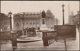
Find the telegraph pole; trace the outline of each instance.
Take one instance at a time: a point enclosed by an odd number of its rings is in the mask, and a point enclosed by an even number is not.
[[[24,20],[25,12],[23,12],[23,31],[22,32],[24,36]]]
[[[67,46],[66,41],[66,37],[64,36],[63,38],[65,47],[65,51],[67,51]],[[63,16],[63,27],[64,25],[64,6],[66,5],[62,4],[62,8]]]
[[[64,24],[64,3],[62,6],[63,18],[63,26]]]

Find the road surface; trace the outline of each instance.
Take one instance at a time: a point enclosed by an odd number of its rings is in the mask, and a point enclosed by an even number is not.
[[[41,40],[39,41],[31,42],[21,43],[17,43],[17,49],[15,50],[33,50],[31,51],[35,50],[33,51],[38,50],[65,50],[64,41],[63,40],[59,40],[56,42],[57,41],[54,42],[50,45],[46,47],[43,46],[43,41]],[[75,39],[77,40],[73,39],[67,39],[67,50],[78,50],[79,49],[78,46],[79,46],[78,41],[79,43],[78,39],[79,38],[80,31],[78,28],[76,32],[77,36],[75,37],[78,37],[78,38]],[[1,50],[5,50],[4,51],[8,50],[12,50],[12,46],[11,41],[9,41],[1,45]]]

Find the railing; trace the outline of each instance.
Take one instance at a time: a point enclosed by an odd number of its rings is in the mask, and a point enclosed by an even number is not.
[[[57,34],[56,31],[39,31],[43,33],[42,34],[43,46],[48,46],[53,43],[56,39]]]

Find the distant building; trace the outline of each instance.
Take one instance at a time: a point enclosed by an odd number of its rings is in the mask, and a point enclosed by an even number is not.
[[[42,16],[41,12],[36,13],[38,12],[35,13],[31,12],[22,12],[24,13],[20,13],[14,14],[13,18],[14,16],[14,26],[15,28],[13,29],[18,30],[22,30],[23,28],[26,29],[24,28],[29,28],[33,27],[37,29],[38,28],[40,28],[42,21],[41,23],[42,19],[41,21]],[[46,24],[48,28],[54,27],[55,23],[55,19],[53,14],[52,14],[50,10],[49,9],[46,13]]]
[[[13,29],[16,30],[22,30],[23,28],[26,29],[24,28],[29,28],[33,27],[37,29],[40,28],[40,27],[42,23],[42,13],[40,12],[25,12],[21,13],[13,14],[13,22],[14,20],[12,27],[13,25]],[[0,14],[0,31],[10,31],[10,18],[7,14],[1,13]],[[55,23],[56,25],[56,20],[54,15],[52,14],[50,10],[47,10],[46,15],[46,24],[48,28],[54,28]]]
[[[73,13],[72,13],[69,18],[69,24],[71,25],[75,25],[79,24],[79,19],[80,21],[79,14],[80,13],[79,10],[75,16]]]
[[[10,18],[5,14],[4,13],[0,13],[0,32],[3,31],[9,31],[10,29]]]
[[[74,24],[74,15],[72,11],[70,16],[69,14],[69,24],[72,25]]]

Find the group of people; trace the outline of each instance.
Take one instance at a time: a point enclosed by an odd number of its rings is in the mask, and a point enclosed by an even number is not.
[[[24,32],[24,35],[31,36],[36,36],[36,30],[33,26],[32,28],[24,28],[26,29],[17,31],[18,36],[19,36],[23,35],[22,31]]]

